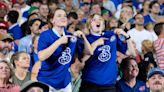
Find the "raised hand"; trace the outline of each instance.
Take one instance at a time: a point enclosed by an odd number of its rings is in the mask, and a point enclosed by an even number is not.
[[[66,36],[62,36],[59,40],[60,43],[63,44],[67,44],[68,43],[68,39],[74,36],[68,35],[64,35]]]
[[[97,46],[104,45],[105,40],[108,40],[108,38],[101,37],[103,38],[100,38],[92,43],[92,45],[96,46],[95,45]]]
[[[81,38],[85,35],[84,34],[82,31],[79,30],[75,32],[74,31],[73,35],[78,37]]]
[[[114,32],[118,35],[122,35],[126,37],[128,37],[127,33],[122,29],[118,29],[120,28],[114,30]]]

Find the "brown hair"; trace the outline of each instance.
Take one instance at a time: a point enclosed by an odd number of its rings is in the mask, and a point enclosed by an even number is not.
[[[1,60],[0,63],[4,63],[9,67],[10,71],[10,77],[8,78],[11,78],[14,74],[13,68],[11,64],[5,60]]]
[[[16,52],[16,53],[12,55],[11,60],[10,60],[14,67],[15,68],[16,68],[15,61],[18,61],[20,57],[20,56],[22,53],[26,53],[28,56],[29,54],[23,51],[19,51],[21,52]],[[29,55],[29,57],[30,57],[30,56]]]

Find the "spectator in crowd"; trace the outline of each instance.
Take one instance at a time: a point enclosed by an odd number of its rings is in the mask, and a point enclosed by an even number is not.
[[[156,64],[154,55],[153,42],[149,40],[143,40],[142,43],[142,55],[141,53],[142,61],[137,65],[139,66],[139,70],[143,70],[139,72],[138,79],[142,80],[142,81],[146,82],[147,78],[146,80],[147,76],[147,74],[149,70],[149,68],[150,66],[155,67],[157,67],[157,64]]]
[[[38,7],[39,8],[42,3],[42,0],[30,0],[30,6]]]
[[[138,75],[139,71],[139,69],[136,61],[135,58],[128,56],[130,57],[125,57],[127,58],[123,59],[120,65],[123,75],[121,79],[121,80],[118,81],[117,86],[117,92],[147,92],[148,89],[146,87],[146,83],[143,82],[136,79]]]
[[[157,0],[160,5],[160,15],[163,15],[164,13],[164,4],[163,6],[164,1],[162,0]]]
[[[20,92],[55,92],[49,87],[50,86],[41,82],[35,81],[29,81],[25,83],[24,83],[22,87]]]
[[[89,16],[90,12],[91,3],[88,2],[90,1],[85,1],[84,3],[84,1],[80,3],[80,8],[84,13],[84,18],[87,18]]]
[[[14,52],[12,51],[13,49],[13,39],[11,35],[6,33],[7,34],[0,34],[0,52],[1,56],[0,59],[3,59],[9,62],[11,57],[12,56]]]
[[[101,14],[101,7],[99,3],[92,3],[91,6],[90,14],[92,15],[93,14]]]
[[[81,22],[85,19],[84,18],[85,13],[80,9],[79,8],[76,12],[78,16],[78,21]]]
[[[149,33],[146,29],[145,31],[144,24],[144,18],[142,14],[138,13],[137,15],[136,13],[135,20],[135,28],[132,29],[127,32],[131,37],[134,42],[135,42],[137,50],[138,50],[140,54],[141,52],[141,44],[143,40],[148,39],[152,41],[154,40],[151,34],[150,35],[150,31]]]
[[[0,75],[1,73],[0,78],[0,92],[20,92],[20,86],[17,85],[10,82],[9,80],[12,76],[13,75],[13,71],[11,66],[7,61],[3,60],[1,61],[0,62]]]
[[[12,82],[19,85],[20,86],[24,85],[23,84],[31,79],[31,74],[28,70],[30,65],[30,55],[28,53],[24,52],[18,52],[16,53],[12,56],[11,61],[12,62],[15,69],[14,74],[12,77]]]
[[[15,3],[13,3],[11,9],[12,10],[14,10],[18,12],[19,14],[19,15],[17,23],[21,26],[26,20],[27,22],[27,18],[23,17],[22,18],[21,5],[17,2]]]
[[[71,12],[67,15],[68,19],[68,24],[73,23],[74,25],[78,24],[79,20],[78,22],[78,16],[76,12]]]
[[[131,24],[130,21],[133,17],[133,11],[131,7],[130,6],[126,6],[121,9],[120,17],[118,23],[119,21],[119,27],[123,29],[124,29],[125,33],[126,32],[133,28],[132,22]]]
[[[143,16],[149,15],[150,11],[149,4],[150,6],[151,1],[147,0],[145,0],[142,5],[142,8],[140,12],[144,15]]]
[[[23,34],[21,29],[17,22],[19,15],[19,13],[17,11],[13,10],[12,10],[8,12],[7,16],[7,20],[9,27],[9,28],[8,32],[11,33],[15,41],[16,40],[20,40],[18,39],[22,38]],[[17,43],[18,43],[18,42],[17,41]]]
[[[39,8],[39,17],[40,17],[42,21],[47,22],[48,19],[46,18],[48,18],[49,10],[48,5],[46,4],[42,4]]]
[[[79,62],[81,61],[77,58],[75,58],[75,62],[71,65],[70,70],[72,78],[72,82],[71,80],[72,84],[72,92],[79,92],[79,89],[81,85],[81,77],[82,73],[81,70],[82,70],[84,66],[84,62]]]
[[[125,54],[127,49],[127,43],[122,41],[118,38],[118,35],[122,35],[126,37],[128,40],[129,36],[121,29],[115,29],[113,33],[113,31],[106,31],[103,33],[104,28],[105,30],[104,20],[101,15],[96,14],[92,15],[91,15],[87,22],[88,29],[90,30],[90,34],[87,37],[87,38],[91,44],[94,51],[94,54],[92,55],[87,55],[82,58],[82,61],[86,63],[82,72],[82,81],[81,85],[80,90],[79,92],[105,92],[110,91],[115,92],[116,90],[115,86],[117,75],[116,56],[116,49]],[[101,78],[99,77],[100,75],[101,77]]]
[[[23,36],[29,35],[31,32],[30,28],[29,27],[28,22],[36,18],[39,18],[39,15],[37,13],[33,13],[29,15],[26,22],[24,22],[21,26],[21,28],[23,32]]]
[[[106,9],[102,9],[101,12],[101,14],[105,21],[105,25],[108,26],[108,21],[109,21],[111,16],[111,12]]]
[[[2,22],[0,22],[0,34],[7,34],[7,30],[8,28],[6,24]]]
[[[48,6],[51,14],[54,14],[55,11],[58,7],[58,2],[55,0],[51,0],[48,2]]]
[[[8,11],[8,9],[5,3],[0,1],[0,22],[4,22],[4,18]]]
[[[108,22],[108,26],[107,27],[111,30],[115,30],[113,29],[118,28],[118,20],[115,18],[114,17],[110,18],[110,20]]]
[[[154,31],[154,25],[156,25],[150,22],[146,25],[145,26],[146,30],[150,32],[153,37],[154,42],[156,40],[157,40],[158,37],[157,36],[155,32]]]
[[[163,92],[164,90],[164,70],[163,70],[159,68],[153,68],[149,71],[147,79],[148,81],[147,80],[147,85],[150,90],[150,92]]]
[[[73,0],[64,0],[64,5],[65,5],[64,9],[68,15],[71,11],[75,10],[74,9],[73,4]]]
[[[145,25],[149,23],[149,22],[156,23],[163,22],[161,21],[162,19],[164,17],[159,15],[160,10],[160,6],[158,2],[156,1],[152,1],[149,6],[150,11],[149,15],[145,16],[144,15],[145,22],[144,23]]]
[[[66,92],[70,92],[72,91],[71,86],[71,78],[70,73],[68,70],[72,61],[74,57],[73,56],[75,53],[77,46],[79,55],[83,51],[82,49],[84,48],[84,52],[90,54],[92,54],[92,50],[90,45],[85,36],[80,30],[73,34],[76,35],[84,40],[84,46],[82,45],[80,40],[74,36],[73,36],[65,30],[65,26],[67,26],[67,18],[66,13],[65,11],[61,9],[57,9],[54,14],[52,22],[53,24],[53,28],[41,33],[38,44],[38,56],[40,61],[42,61],[41,67],[39,71],[39,73],[37,77],[38,81],[41,81],[50,85],[55,88],[56,92],[61,92],[59,91]],[[70,47],[71,45],[71,49]],[[46,81],[45,79],[46,77]]]
[[[163,42],[164,44],[164,23],[163,22],[161,23],[157,23],[154,28],[155,33],[157,34],[158,38],[155,42],[154,40],[154,47],[157,61],[157,65],[162,69],[164,69],[164,47],[163,49],[164,45]]]
[[[29,25],[28,25],[31,31],[31,34],[24,37],[20,39],[18,47],[18,51],[24,51],[30,54],[32,51],[32,39],[35,35],[39,35],[40,34],[39,31],[39,26],[41,25],[42,21],[41,20],[37,18],[38,19],[34,19],[30,21],[29,20]]]
[[[17,1],[20,5],[21,9],[22,17],[27,18],[29,14],[28,13],[29,8],[30,10],[30,6],[26,4],[26,0],[17,0]]]
[[[30,54],[31,58],[30,63],[30,69],[28,70],[32,71],[32,68],[37,61],[39,61],[38,57],[38,53],[37,49],[38,47],[38,43],[39,35],[35,35],[32,39],[32,53]]]
[[[103,6],[102,4],[103,7],[111,12],[112,12],[113,15],[116,11],[116,9],[115,5],[112,0],[103,0]]]
[[[70,23],[67,27],[68,32],[73,33],[77,30],[74,29],[76,29],[76,25],[72,23]]]
[[[157,66],[155,59],[154,54],[153,42],[149,40],[143,40],[142,43],[142,48],[143,60],[145,61],[149,61],[147,62],[152,63],[156,68]]]

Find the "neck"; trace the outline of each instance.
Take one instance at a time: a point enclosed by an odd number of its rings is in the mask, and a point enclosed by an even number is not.
[[[13,24],[10,22],[8,22],[8,26],[11,27]]]
[[[54,26],[53,28],[58,32],[60,36],[62,36],[64,31],[64,27],[60,27]]]
[[[21,4],[22,9],[23,8],[26,7],[26,3],[25,2]]]
[[[145,15],[149,14],[149,10],[144,10],[143,13]]]
[[[137,25],[135,26],[136,30],[141,31],[144,29],[143,25]]]
[[[76,70],[74,69],[78,69],[71,66],[70,68],[72,72],[72,75],[75,80],[78,78],[79,72],[76,72],[80,70]]]
[[[0,79],[0,87],[2,87],[6,86],[8,81],[7,80],[3,78],[4,79]]]
[[[125,80],[126,84],[133,88],[135,86],[136,82],[136,78],[128,78],[130,79],[126,78]]]
[[[100,31],[94,32],[92,29],[90,30],[91,34],[99,36],[102,34],[102,31]]]
[[[28,69],[23,68],[25,69],[22,68],[18,68],[20,67],[16,68],[15,75],[18,77],[16,78],[23,79],[24,79],[28,71]]]

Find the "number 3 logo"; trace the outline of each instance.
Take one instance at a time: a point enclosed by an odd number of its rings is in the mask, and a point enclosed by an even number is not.
[[[106,45],[102,46],[102,47],[97,50],[99,51],[103,51],[99,54],[98,58],[101,62],[105,62],[109,60],[111,58],[110,47],[109,45]]]
[[[67,47],[64,51],[63,53],[62,51],[62,56],[59,57],[58,62],[63,65],[68,64],[71,60],[72,58],[71,53],[71,49]]]

